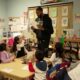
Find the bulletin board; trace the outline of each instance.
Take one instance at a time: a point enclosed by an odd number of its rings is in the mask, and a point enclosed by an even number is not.
[[[71,2],[69,3],[57,4],[49,6],[49,14],[52,20],[53,24],[53,26],[55,31],[54,35],[55,33],[54,37],[57,37],[55,36],[59,37],[63,34],[63,30],[66,29],[72,29],[73,27],[73,3]]]
[[[73,2],[69,2],[67,3],[59,3],[44,5],[40,7],[42,7],[44,11],[42,12],[47,13],[48,13],[50,17],[52,20],[52,22],[54,30],[54,34],[51,36],[56,37],[56,36],[59,37],[63,34],[63,30],[66,29],[72,29],[73,27]],[[29,16],[28,14],[29,20],[29,24],[32,24],[30,22],[35,20],[36,16],[36,8],[37,6],[33,7],[29,7],[28,9]],[[31,16],[30,15],[29,11],[30,13],[30,11],[34,11],[31,13]],[[32,16],[32,20],[30,17]]]

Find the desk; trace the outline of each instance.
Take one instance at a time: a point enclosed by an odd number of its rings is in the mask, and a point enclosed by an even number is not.
[[[10,63],[8,63],[2,64],[4,63],[0,64],[0,74],[2,74],[2,75],[7,77],[8,78],[15,80],[25,80],[25,78],[28,78],[34,74],[34,73],[28,71],[27,69],[27,65],[26,64],[22,64],[22,63],[21,59],[14,59],[16,60]],[[3,69],[9,69],[10,72],[3,71],[5,70]],[[24,69],[22,68],[26,67],[26,69]],[[10,70],[11,70],[12,71],[10,71]]]

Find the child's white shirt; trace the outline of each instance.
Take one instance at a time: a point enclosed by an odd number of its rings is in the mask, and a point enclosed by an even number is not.
[[[34,64],[35,73],[34,80],[46,80],[46,76],[47,68],[46,71],[42,71],[36,67],[36,64]]]
[[[57,63],[58,64],[62,63],[62,59],[60,58],[56,58],[56,53],[53,53],[49,60],[50,61],[54,64],[53,65],[54,67]]]

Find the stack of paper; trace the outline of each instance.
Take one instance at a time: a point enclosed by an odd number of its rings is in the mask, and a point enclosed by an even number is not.
[[[73,79],[71,80],[79,80],[80,78],[80,63],[77,67],[68,72],[69,76]]]

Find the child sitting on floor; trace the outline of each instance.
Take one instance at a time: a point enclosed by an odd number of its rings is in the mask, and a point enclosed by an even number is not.
[[[29,60],[29,69],[31,72],[35,72],[34,79],[35,80],[46,80],[46,75],[47,69],[47,65],[46,61],[43,60],[44,56],[43,52],[41,51],[36,51],[35,56],[36,61],[35,62],[33,67],[31,60],[30,62]]]
[[[59,42],[57,42],[55,46],[55,48],[56,52],[52,54],[51,59],[50,57],[48,64],[49,62],[49,70],[47,72],[47,76],[52,77],[53,77],[55,76],[51,74],[54,73],[56,75],[55,73],[59,70],[65,67],[69,67],[70,66],[70,62],[69,62],[64,59],[64,57],[63,50],[64,52],[63,45]],[[51,64],[50,63],[52,63],[52,67]],[[50,80],[49,78],[48,80]],[[51,80],[52,80],[52,79],[51,78]]]
[[[65,53],[64,55],[64,50],[63,45],[59,42],[58,41],[55,45],[55,53],[53,53],[48,62],[50,63],[51,62],[54,67],[56,64],[61,64],[62,62],[66,62],[64,57]]]

